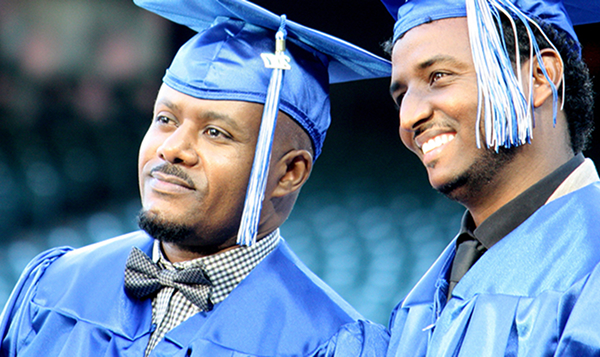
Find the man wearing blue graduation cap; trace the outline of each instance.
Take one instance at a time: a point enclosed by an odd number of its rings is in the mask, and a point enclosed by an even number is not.
[[[321,148],[330,120],[328,93],[329,83],[387,76],[391,70],[389,62],[345,42],[294,23],[242,0],[137,0],[138,5],[199,32],[178,51],[158,93],[151,124],[139,152],[139,180],[143,208],[139,220],[142,230],[79,249],[57,248],[38,255],[26,268],[2,314],[2,356],[337,356],[381,355],[387,347],[387,333],[383,327],[362,320],[361,316],[302,264],[279,235],[279,226],[286,220]]]
[[[396,19],[392,48],[391,94],[399,108],[400,136],[404,144],[422,160],[433,188],[467,207],[459,233],[425,275],[393,312],[390,323],[391,338],[387,356],[600,356],[600,220],[600,184],[593,162],[581,154],[591,134],[593,96],[587,68],[581,59],[580,47],[569,16],[576,24],[593,22],[600,17],[600,7],[597,3],[572,0],[468,0],[382,0]]]

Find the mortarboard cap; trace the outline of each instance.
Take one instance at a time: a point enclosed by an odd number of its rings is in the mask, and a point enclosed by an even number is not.
[[[600,18],[600,2],[584,0],[510,0],[513,4],[529,17],[543,19],[567,32],[576,40],[577,38],[573,29],[573,25],[578,25],[598,22]],[[394,40],[412,28],[426,22],[447,18],[467,16],[465,0],[381,0],[396,21],[394,28]]]
[[[585,0],[381,0],[395,19],[393,42],[397,40],[412,28],[431,21],[459,17],[467,17],[472,54],[477,74],[481,110],[477,114],[483,117],[487,146],[496,148],[516,146],[529,143],[532,137],[533,119],[531,96],[522,92],[520,73],[514,75],[503,38],[497,31],[497,26],[501,14],[507,15],[509,21],[519,21],[523,23],[532,42],[533,55],[538,57],[544,72],[543,63],[539,55],[539,49],[531,28],[536,27],[543,32],[533,20],[541,20],[569,34],[576,44],[575,51],[581,51],[573,25],[592,23],[600,21],[600,2]],[[556,88],[553,88],[554,120],[556,120],[558,96]],[[475,127],[479,128],[480,116]]]
[[[327,129],[330,123],[329,84],[363,79],[387,77],[391,74],[391,63],[347,42],[288,20],[283,16],[278,16],[256,5],[244,0],[133,0],[137,5],[175,22],[187,26],[199,33],[180,48],[163,79],[164,83],[185,94],[201,99],[246,101],[264,104],[264,110],[237,243],[250,246],[254,242],[266,181],[272,141],[278,110],[283,111],[295,120],[308,134],[312,141],[316,160],[320,153]]]

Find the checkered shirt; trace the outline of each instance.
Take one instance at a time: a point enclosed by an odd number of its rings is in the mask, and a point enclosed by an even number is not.
[[[172,263],[165,258],[162,252],[159,241],[155,241],[153,249],[153,260],[164,269],[182,269],[199,266],[203,268],[212,285],[212,291],[209,298],[209,306],[212,306],[224,300],[231,292],[252,270],[263,259],[276,248],[280,240],[280,233],[277,229],[251,247],[241,246],[217,254],[188,261]],[[145,353],[147,357],[166,333],[181,323],[202,310],[185,297],[178,291],[171,287],[163,287],[152,300],[152,321],[156,328],[152,334]]]

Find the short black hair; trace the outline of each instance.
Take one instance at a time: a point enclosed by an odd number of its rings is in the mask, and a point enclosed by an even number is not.
[[[594,127],[594,117],[593,113],[594,99],[593,86],[588,69],[579,52],[580,45],[567,32],[536,18],[535,20],[558,51],[564,63],[564,73],[565,97],[564,110],[567,120],[571,147],[574,153],[578,153],[586,149],[589,144]],[[529,46],[530,42],[524,24],[520,21],[515,21],[518,35],[520,58],[522,62],[528,60],[530,51]],[[501,22],[507,49],[515,48],[513,29],[510,22],[505,17]],[[553,48],[536,26],[531,25],[536,40],[540,49]],[[515,51],[508,50],[508,55],[514,65],[515,62]]]

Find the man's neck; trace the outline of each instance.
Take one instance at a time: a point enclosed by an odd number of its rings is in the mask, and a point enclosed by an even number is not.
[[[220,253],[239,247],[236,242],[237,238],[236,236],[230,238],[221,244],[217,245],[201,246],[185,246],[180,244],[167,242],[161,242],[161,248],[166,258],[172,263],[187,261]],[[260,241],[273,232],[277,227],[267,231],[261,226],[257,235],[256,242]]]
[[[196,246],[192,247],[184,246],[175,243],[165,242],[161,242],[161,248],[166,258],[172,263],[187,261],[216,254],[237,247],[236,243],[234,238],[230,244],[225,244],[218,246],[207,246],[200,247]]]
[[[508,164],[504,170],[496,176],[496,178],[483,188],[479,194],[474,196],[467,202],[462,203],[471,213],[476,226],[478,226],[486,219],[502,207],[548,175],[552,173],[562,165],[575,156],[572,153],[568,155],[562,155],[554,160],[550,160],[546,157],[535,160],[523,160],[527,157],[521,157]]]

